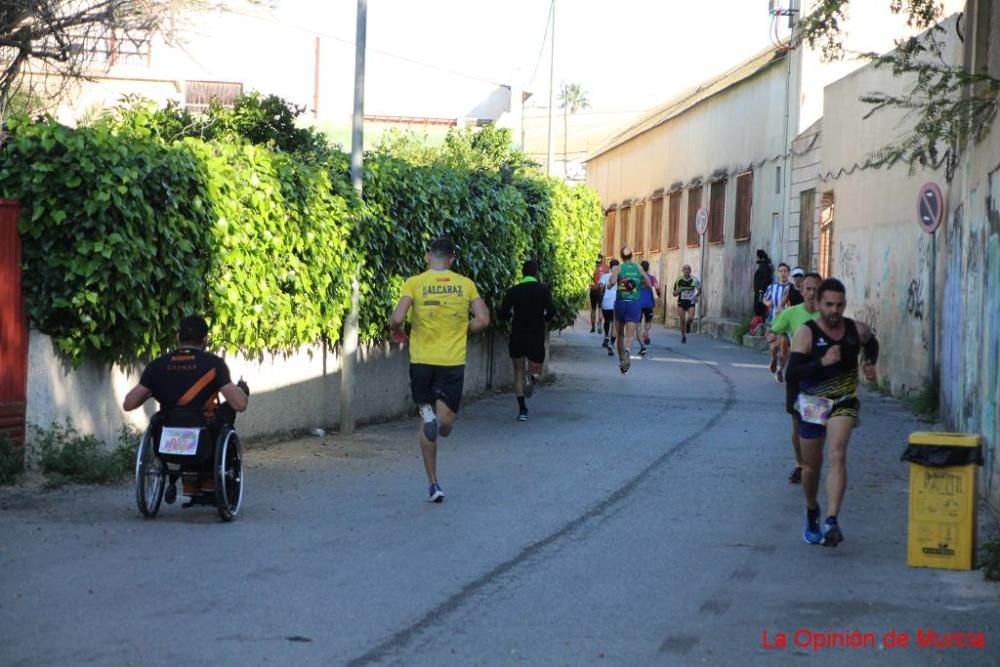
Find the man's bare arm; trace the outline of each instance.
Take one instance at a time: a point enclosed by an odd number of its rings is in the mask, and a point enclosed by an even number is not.
[[[470,309],[473,315],[473,319],[469,323],[469,333],[477,333],[485,329],[489,325],[490,321],[489,310],[482,298],[477,298],[470,303]]]
[[[402,296],[390,317],[389,321],[390,329],[394,331],[401,331],[406,318],[407,313],[413,302],[412,298],[408,296]]]
[[[240,388],[233,383],[230,383],[220,388],[220,392],[232,408],[238,412],[244,412],[248,405],[248,398]]]
[[[125,411],[130,411],[138,408],[145,403],[152,394],[151,390],[141,384],[138,384],[125,395],[122,406]]]

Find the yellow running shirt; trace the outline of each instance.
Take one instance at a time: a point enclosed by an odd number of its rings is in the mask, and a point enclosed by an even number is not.
[[[429,270],[406,280],[401,295],[410,297],[413,302],[412,328],[410,339],[410,363],[444,366],[459,366],[465,364],[470,304],[479,294],[474,283],[469,279],[449,270]]]

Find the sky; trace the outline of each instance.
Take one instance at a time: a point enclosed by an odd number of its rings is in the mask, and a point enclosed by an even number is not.
[[[745,60],[769,44],[770,19],[766,0],[556,0],[554,77],[557,92],[563,82],[581,83],[594,111],[637,111],[648,109]],[[551,29],[546,31],[551,0],[367,0],[367,48],[480,79],[506,84],[516,81],[533,94],[528,106],[547,106]],[[339,40],[354,42],[356,0],[277,0],[279,21],[309,29]]]

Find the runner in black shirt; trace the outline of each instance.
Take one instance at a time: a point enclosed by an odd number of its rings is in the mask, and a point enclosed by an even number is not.
[[[233,423],[236,412],[244,412],[248,403],[246,384],[241,381],[239,385],[232,383],[228,367],[223,359],[203,350],[207,343],[208,325],[202,317],[193,315],[183,319],[177,335],[179,347],[174,351],[157,358],[146,367],[138,384],[129,391],[123,401],[123,409],[129,411],[139,408],[152,396],[160,405],[160,414],[167,417],[185,412],[188,417],[200,415],[202,423],[211,427]],[[172,475],[164,498],[168,504],[176,500],[176,475]],[[219,392],[226,398],[226,404],[219,406],[218,397]],[[194,495],[196,490],[185,488],[185,495]]]
[[[498,311],[498,319],[502,321],[509,320],[513,310],[513,318],[509,344],[509,350],[514,369],[515,393],[519,408],[518,421],[527,421],[526,399],[532,395],[535,382],[534,375],[541,372],[545,356],[545,344],[546,322],[556,315],[549,288],[538,281],[538,262],[530,259],[524,263],[522,270],[523,276],[519,284],[508,290]],[[525,374],[525,358],[529,363]]]

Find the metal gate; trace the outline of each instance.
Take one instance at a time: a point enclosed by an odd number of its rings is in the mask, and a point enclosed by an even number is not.
[[[17,220],[20,207],[17,201],[0,199],[0,434],[6,433],[17,445],[23,445],[25,432],[28,337],[28,332],[21,286],[21,246],[17,228]]]

